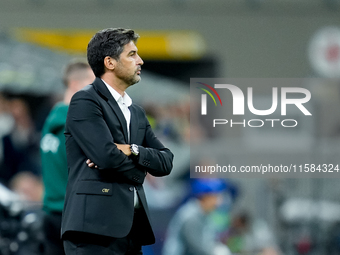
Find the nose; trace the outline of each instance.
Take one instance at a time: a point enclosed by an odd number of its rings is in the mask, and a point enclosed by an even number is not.
[[[137,64],[139,65],[143,65],[144,63],[141,57],[138,55],[138,59]]]

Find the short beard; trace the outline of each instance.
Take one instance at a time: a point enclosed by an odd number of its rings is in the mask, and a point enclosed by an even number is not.
[[[124,78],[125,83],[129,86],[131,86],[137,83],[141,80],[140,76],[138,76],[137,77],[139,77],[139,79],[137,78],[136,77],[134,74],[133,76],[129,77],[128,76],[125,80]]]

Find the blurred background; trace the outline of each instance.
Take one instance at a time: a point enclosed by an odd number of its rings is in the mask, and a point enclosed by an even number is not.
[[[157,243],[145,249],[145,254],[161,254],[169,221],[180,206],[191,197],[191,181],[189,172],[190,154],[190,107],[189,92],[190,78],[207,77],[256,78],[325,78],[340,79],[340,0],[138,0],[72,0],[1,0],[0,5],[0,181],[0,254],[42,255],[44,238],[41,232],[41,198],[43,190],[39,149],[41,129],[48,114],[54,104],[63,98],[62,69],[73,57],[85,57],[87,44],[94,33],[104,28],[113,27],[132,28],[142,36],[138,42],[139,54],[144,60],[142,81],[127,91],[134,101],[146,109],[151,124],[157,135],[175,154],[173,174],[165,178],[147,178],[145,187],[156,233]],[[222,204],[211,216],[221,242],[227,244],[233,254],[310,254],[325,255],[340,254],[340,192],[338,179],[224,179],[227,187]],[[317,125],[307,134],[300,134],[316,148],[324,143],[332,143],[331,149],[323,152],[327,159],[338,159],[339,152],[340,120],[338,112],[340,92],[340,82],[313,85],[319,96],[315,106],[324,125]],[[195,135],[200,135],[199,130],[195,130]]]

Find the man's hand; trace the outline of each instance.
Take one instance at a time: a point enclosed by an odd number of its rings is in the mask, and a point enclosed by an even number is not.
[[[126,156],[130,156],[131,154],[130,145],[128,144],[116,144],[115,142],[115,144],[119,150],[121,150]]]
[[[131,154],[130,145],[128,144],[116,144],[115,142],[115,144],[119,150],[121,150],[126,156],[130,156]],[[94,168],[92,167],[97,168],[99,167],[93,163],[89,158],[86,162],[86,164],[89,166],[87,167]]]
[[[88,167],[92,168],[93,167],[98,168],[98,166],[93,163],[89,158],[86,162],[86,163],[88,166]]]

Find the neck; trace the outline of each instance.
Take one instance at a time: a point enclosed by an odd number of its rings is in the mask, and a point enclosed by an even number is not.
[[[110,73],[106,73],[102,75],[101,79],[103,80],[110,86],[114,89],[122,96],[124,96],[125,91],[127,88],[128,87],[126,83],[119,79],[115,76]]]

